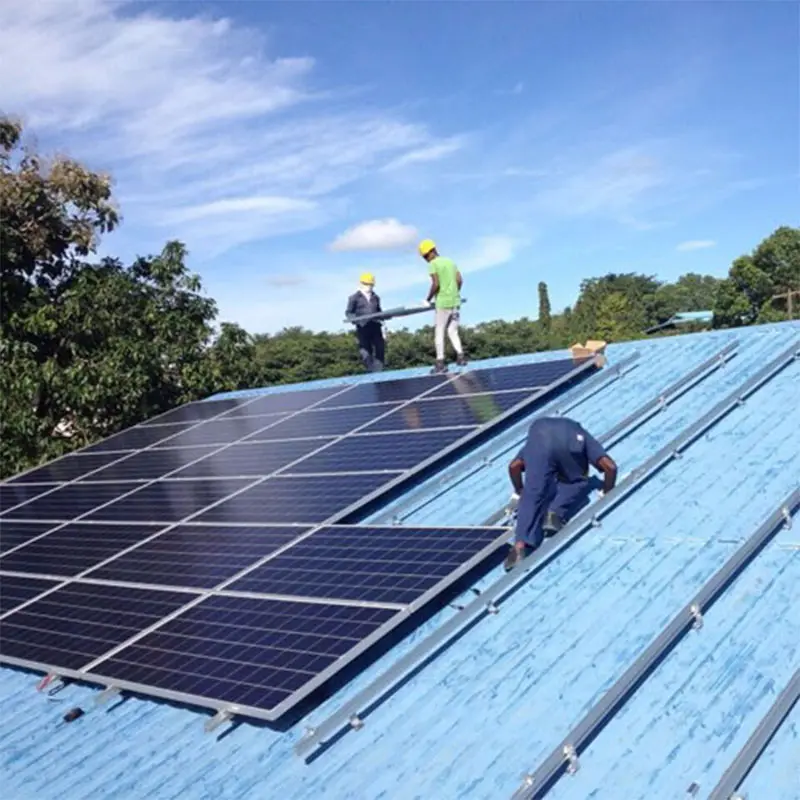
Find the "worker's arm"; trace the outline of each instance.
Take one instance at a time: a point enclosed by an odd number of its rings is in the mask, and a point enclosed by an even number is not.
[[[345,315],[346,319],[350,319],[351,317],[355,316],[356,308],[356,295],[352,294],[348,299]]]
[[[457,286],[459,291],[459,293],[462,287],[463,281],[461,273],[457,270],[456,274]]]
[[[431,285],[426,300],[428,303],[432,302],[435,297],[438,293],[439,289],[439,280],[437,274],[433,273],[431,276]]]
[[[521,494],[523,490],[523,474],[525,470],[525,463],[519,456],[510,462],[508,469],[511,482],[517,495]]]
[[[617,472],[617,466],[613,459],[610,457],[602,446],[593,436],[584,430],[583,434],[585,438],[586,452],[589,460],[604,476],[603,492],[606,494],[612,490],[616,484]]]

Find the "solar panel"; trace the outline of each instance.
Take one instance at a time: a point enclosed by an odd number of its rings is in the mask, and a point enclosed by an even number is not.
[[[537,401],[550,384],[568,386],[591,374],[600,365],[566,360],[514,367],[271,394],[239,401],[211,401],[184,406],[65,458],[2,485],[0,580],[6,596],[0,621],[0,660],[78,676],[218,708],[234,701],[256,716],[273,720],[465,573],[500,548],[508,535],[501,529],[404,529],[347,524],[395,490],[490,431],[493,425]]]

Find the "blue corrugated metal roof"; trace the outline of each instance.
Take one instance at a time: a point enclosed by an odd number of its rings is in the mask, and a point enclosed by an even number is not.
[[[95,709],[69,726],[60,718],[74,704],[89,709],[92,688],[71,686],[51,698],[34,692],[36,677],[17,670],[0,669],[0,782],[9,798],[307,798],[506,798],[649,643],[679,609],[800,480],[800,430],[795,417],[800,388],[800,363],[796,362],[776,376],[604,519],[602,527],[583,537],[502,604],[500,613],[484,618],[412,677],[370,714],[363,729],[348,734],[308,765],[291,751],[306,726],[320,721],[457,611],[447,607],[292,730],[282,733],[246,723],[220,736],[203,734],[204,713],[133,697]],[[776,537],[707,613],[704,627],[684,638],[581,755],[581,770],[556,782],[551,797],[681,797],[696,783],[696,797],[706,797],[800,662],[800,524]],[[627,438],[613,451],[624,475],[744,381],[800,333],[800,324],[785,324],[614,345],[607,350],[612,365],[637,349],[642,355],[638,367],[570,412],[598,434],[736,337],[741,342],[737,356]],[[441,484],[436,477],[375,515],[388,520],[402,507],[408,523],[467,524],[480,522],[508,499],[507,461],[503,458],[463,480]],[[753,797],[800,798],[797,708],[745,781]],[[524,422],[458,463],[448,474],[462,475],[485,455],[514,446],[525,434]],[[496,364],[543,360],[539,355],[492,360]],[[389,379],[397,374],[385,373],[358,380]]]

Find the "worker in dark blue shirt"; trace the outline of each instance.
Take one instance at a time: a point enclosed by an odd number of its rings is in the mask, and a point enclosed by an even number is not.
[[[368,371],[383,371],[385,358],[385,343],[383,327],[379,321],[372,320],[363,322],[355,322],[360,357]],[[348,320],[371,314],[382,312],[380,298],[374,290],[375,279],[372,273],[366,272],[360,276],[359,290],[349,297],[345,313]]]
[[[541,544],[545,535],[556,533],[588,496],[590,489],[588,474],[590,464],[604,474],[603,493],[609,492],[616,484],[617,466],[601,445],[576,421],[563,417],[543,417],[535,420],[530,426],[525,444],[509,465],[509,474],[518,504],[514,547],[510,550],[504,565],[508,571],[533,549]]]

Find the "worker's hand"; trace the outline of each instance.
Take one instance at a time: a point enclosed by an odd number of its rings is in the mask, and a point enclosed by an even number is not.
[[[520,494],[516,492],[513,492],[509,500],[509,505],[508,503],[510,509],[516,509],[519,503],[520,498]]]
[[[432,305],[432,301],[428,300],[430,299],[425,298],[422,302],[421,306],[422,305],[426,307],[430,307]]]

